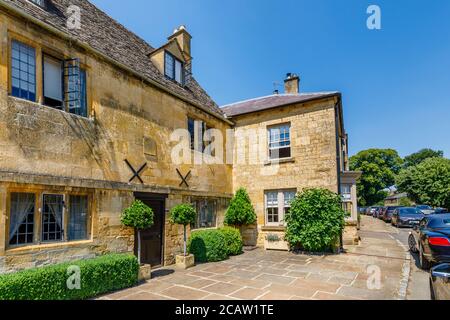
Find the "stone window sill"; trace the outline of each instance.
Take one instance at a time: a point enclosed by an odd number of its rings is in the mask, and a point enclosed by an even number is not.
[[[32,252],[36,251],[40,251],[48,249],[61,249],[81,246],[86,245],[91,245],[93,244],[93,240],[82,240],[84,241],[62,242],[56,243],[38,244],[16,247],[6,248],[6,252],[5,250],[6,255],[11,254],[16,254]]]
[[[268,160],[264,162],[264,165],[267,166],[280,164],[291,163],[295,163],[295,159],[292,157],[288,158],[272,160]]]
[[[284,232],[286,231],[286,227],[282,226],[263,226],[261,229],[262,232]]]
[[[72,117],[77,118],[84,120],[91,121],[89,122],[94,122],[95,120],[93,116],[89,116],[87,117],[79,115],[62,110],[41,104],[40,103],[24,99],[9,95],[8,98],[16,103],[27,104],[31,106],[33,106],[45,109],[49,109],[54,112],[58,112],[63,114],[64,115],[68,115]]]

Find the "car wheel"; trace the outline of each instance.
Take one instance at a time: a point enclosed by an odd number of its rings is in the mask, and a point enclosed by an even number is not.
[[[417,253],[418,249],[417,251],[416,243],[415,239],[413,235],[409,235],[408,242],[409,248],[412,253]]]
[[[421,245],[419,245],[419,261],[421,269],[425,270],[429,270],[431,268],[431,264],[430,263],[426,258],[424,255],[423,249]]]

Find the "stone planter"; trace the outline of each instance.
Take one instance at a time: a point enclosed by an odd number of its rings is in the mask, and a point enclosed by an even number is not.
[[[139,273],[138,278],[139,282],[140,282],[152,279],[151,278],[151,265],[147,264],[142,264],[139,269]]]
[[[186,256],[182,255],[177,255],[176,258],[176,266],[179,268],[183,269],[187,269],[192,267],[195,266],[195,259],[194,255],[191,254]]]
[[[286,251],[290,251],[290,246],[288,242],[283,240],[274,241],[270,241],[266,239],[264,242],[264,246],[265,250],[271,250]]]

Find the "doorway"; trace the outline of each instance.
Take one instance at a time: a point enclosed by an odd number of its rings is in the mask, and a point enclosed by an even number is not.
[[[141,263],[149,264],[153,267],[158,267],[163,266],[164,248],[165,205],[165,201],[168,195],[164,195],[145,193],[135,193],[135,199],[141,201],[152,209],[154,213],[154,223],[152,227],[140,232],[141,242]],[[137,242],[138,244],[137,237],[138,235],[136,231],[135,236],[135,254],[137,254]]]

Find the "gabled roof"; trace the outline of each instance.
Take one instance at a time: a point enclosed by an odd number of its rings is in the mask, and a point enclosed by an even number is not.
[[[128,68],[143,78],[159,84],[164,88],[189,102],[200,105],[207,111],[218,117],[223,119],[223,112],[192,76],[184,88],[164,77],[153,64],[149,56],[155,49],[144,40],[110,17],[87,0],[48,0],[49,6],[45,11],[27,0],[0,0],[31,16],[85,44],[112,60]],[[66,25],[67,19],[67,7],[75,5],[81,8],[81,29],[68,29]]]
[[[295,104],[308,102],[331,97],[340,96],[340,92],[320,92],[318,93],[288,94],[276,94],[238,102],[221,107],[223,112],[225,113],[227,117],[232,117],[275,108]]]

